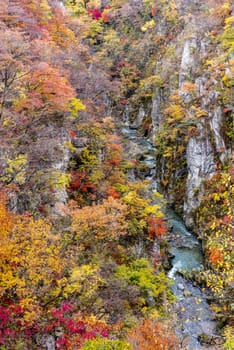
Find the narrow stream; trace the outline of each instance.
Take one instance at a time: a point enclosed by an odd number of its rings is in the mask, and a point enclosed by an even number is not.
[[[196,272],[203,268],[203,256],[200,244],[194,235],[187,230],[183,222],[172,210],[168,210],[166,214],[168,220],[172,227],[172,229],[169,240],[170,252],[172,256],[171,262],[172,267],[167,276],[174,280],[172,290],[177,299],[177,300],[172,310],[176,312],[177,318],[177,334],[182,342],[182,349],[194,350],[201,349],[219,349],[216,347],[209,347],[205,345],[206,341],[209,342],[216,337],[215,332],[216,327],[215,316],[211,309],[206,299],[205,291],[183,277],[183,272],[190,271]]]
[[[196,237],[192,233],[188,231],[180,217],[171,209],[166,209],[166,217],[172,229],[169,236],[169,253],[171,257],[171,269],[168,273],[168,277],[174,281],[172,288],[173,293],[176,297],[176,301],[171,310],[172,314],[176,314],[176,333],[181,342],[181,349],[185,350],[214,349],[223,349],[217,345],[212,346],[207,344],[216,337],[215,332],[216,327],[215,316],[210,308],[206,298],[206,291],[197,286],[191,281],[187,280],[183,275],[184,271],[197,271],[203,268],[203,256],[201,246]],[[152,193],[157,191],[157,184],[155,180],[156,170],[155,150],[153,146],[150,142],[139,135],[138,131],[127,126],[122,128],[121,132],[125,139],[126,143],[126,153],[133,159],[137,159],[142,165],[143,171],[132,170],[128,175],[130,180],[149,179]]]

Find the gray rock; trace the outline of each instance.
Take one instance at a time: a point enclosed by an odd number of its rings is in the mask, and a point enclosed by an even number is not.
[[[223,119],[223,115],[222,111],[221,106],[218,106],[214,111],[212,114],[212,117],[210,123],[212,131],[213,132],[216,146],[216,151],[218,152],[219,156],[221,162],[224,162],[226,160],[227,154],[226,146],[224,140],[222,136],[222,132],[221,131]]]
[[[183,291],[184,289],[184,285],[182,283],[178,283],[177,287],[178,287],[179,290]]]
[[[131,127],[135,128],[139,128],[141,126],[146,115],[146,113],[143,107],[144,106],[141,106],[138,112],[138,114],[136,118],[132,124],[131,123]]]
[[[216,322],[214,321],[202,321],[200,324],[203,332],[204,334],[208,334],[210,335],[214,333],[215,333],[216,326]]]
[[[152,111],[151,113],[152,127],[153,125],[152,132],[155,136],[158,131],[161,124],[162,118],[163,118],[163,114],[161,109],[161,105],[163,101],[163,94],[162,90],[158,88],[155,92],[152,103]]]
[[[201,134],[198,136],[190,138],[189,142],[188,142],[186,155],[188,167],[187,188],[186,194],[186,198],[184,204],[184,210],[186,222],[186,226],[191,226],[193,223],[189,214],[196,208],[200,205],[200,199],[202,192],[201,184],[203,180],[208,178],[215,173],[216,167],[214,159],[214,155],[211,143],[208,136],[205,133],[205,128],[201,127]]]
[[[52,335],[48,335],[44,334],[41,339],[40,344],[41,345],[43,349],[50,350],[55,350],[55,339]]]
[[[183,88],[183,82],[190,78],[191,72],[193,68],[195,65],[195,57],[194,53],[197,48],[197,41],[196,36],[192,36],[192,37],[185,41],[181,60],[181,64],[179,78],[179,89]]]

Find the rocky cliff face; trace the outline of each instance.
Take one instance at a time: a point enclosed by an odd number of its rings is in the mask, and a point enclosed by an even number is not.
[[[224,101],[223,96],[225,92],[225,87],[218,67],[212,71],[209,67],[209,60],[222,53],[219,41],[215,39],[216,34],[222,32],[222,18],[215,18],[202,2],[193,3],[189,1],[176,1],[178,13],[184,17],[179,19],[180,25],[175,36],[169,45],[166,51],[157,64],[155,74],[159,75],[164,83],[160,88],[156,87],[153,95],[151,116],[152,124],[152,136],[158,146],[163,141],[168,143],[167,148],[158,153],[158,179],[170,202],[178,204],[180,202],[187,225],[193,226],[193,211],[199,206],[203,188],[203,182],[208,179],[216,172],[217,164],[225,162],[230,154],[230,143],[225,135],[228,128],[228,117],[225,113],[225,108],[231,110],[230,101]],[[158,24],[158,30],[162,33],[162,24]],[[214,6],[214,3],[206,6]]]

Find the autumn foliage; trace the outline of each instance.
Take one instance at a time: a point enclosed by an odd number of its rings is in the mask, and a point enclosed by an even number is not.
[[[215,174],[206,184],[206,194],[203,196],[201,206],[199,209],[200,220],[198,222],[204,242],[205,253],[207,258],[207,268],[201,275],[201,279],[211,288],[217,301],[219,310],[224,310],[227,317],[227,319],[231,318],[232,310],[230,294],[232,289],[233,277],[233,267],[232,258],[234,241],[233,238],[233,216],[231,208],[233,207],[233,179],[232,168],[227,168],[222,170],[222,173]]]
[[[127,207],[118,200],[110,196],[99,205],[87,206],[80,209],[75,209],[71,211],[72,221],[73,222],[72,231],[74,232],[74,236],[82,240],[85,239],[86,242],[90,240],[91,242],[97,240],[114,240],[118,239],[122,235],[126,235],[127,225],[125,220],[127,213]]]
[[[159,320],[147,319],[134,328],[130,330],[130,331],[127,335],[127,339],[132,346],[134,350],[153,350],[157,349],[168,350],[172,350],[179,349],[178,341],[172,331],[163,322],[162,324]]]
[[[154,192],[145,176],[153,169],[145,168],[141,160],[144,156],[126,155],[129,145],[122,135],[122,121],[132,124],[141,110],[145,113],[139,131],[144,141],[153,140],[152,153],[163,172],[155,175],[160,178],[160,186],[179,207],[183,200],[187,170],[185,159],[186,147],[190,139],[200,137],[200,122],[211,117],[199,103],[197,86],[191,77],[183,83],[180,92],[174,76],[178,71],[178,55],[175,38],[184,27],[187,17],[179,18],[180,14],[174,1],[112,1],[46,0],[0,1],[0,239],[0,350],[42,350],[48,341],[55,350],[101,349],[136,350],[177,349],[177,341],[167,322],[166,305],[173,301],[170,283],[163,265],[168,230],[165,215],[165,201],[158,192]],[[231,253],[233,242],[232,234],[233,174],[226,163],[204,185],[205,194],[197,213],[197,229],[202,240],[206,259],[206,268],[198,278],[212,290],[223,311],[230,315],[231,305],[229,297],[233,281]],[[220,0],[217,5],[211,2],[210,20],[217,17],[214,28],[205,35],[212,50],[212,42],[218,42],[218,55],[204,63],[209,80],[204,88],[204,97],[213,95],[212,86],[220,82],[219,97],[222,112],[229,129],[224,134],[225,141],[230,144],[233,136],[231,129],[233,73],[232,45],[233,21],[231,4]],[[152,100],[160,96],[162,126],[155,136],[151,118]],[[153,243],[157,246],[152,264],[149,258]],[[163,64],[155,74],[157,56]],[[165,22],[159,33],[157,26],[162,17]],[[225,147],[220,147],[217,156],[226,152]],[[183,98],[185,94],[190,101],[188,106]],[[163,318],[150,318],[159,313]]]
[[[156,218],[152,216],[147,217],[148,231],[149,238],[153,238],[155,237],[160,238],[164,237],[167,233],[168,230],[167,229],[165,221],[161,218]]]
[[[80,268],[79,278],[74,269],[69,272],[66,259],[63,255],[62,243],[57,235],[51,232],[51,226],[42,219],[34,220],[29,216],[15,216],[8,211],[3,200],[0,206],[0,218],[2,243],[0,251],[0,275],[1,279],[0,286],[0,323],[1,327],[0,338],[0,344],[6,345],[10,348],[19,342],[24,342],[26,348],[34,348],[32,336],[42,334],[51,334],[56,335],[56,346],[60,349],[69,349],[75,346],[79,349],[85,340],[97,337],[108,337],[112,327],[101,321],[87,317],[83,318],[73,303],[65,301],[65,297],[76,294],[84,288],[85,278],[92,278],[88,268]],[[108,224],[111,217],[110,215],[106,222],[100,223],[99,229]],[[89,287],[94,289],[94,285],[89,283],[87,292],[90,293]],[[90,218],[94,225],[99,222]],[[71,274],[71,278],[66,278],[67,274]],[[63,330],[57,336],[58,329]],[[42,337],[38,342],[44,342]]]

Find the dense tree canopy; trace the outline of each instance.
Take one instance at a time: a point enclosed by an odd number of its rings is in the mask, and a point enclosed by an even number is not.
[[[143,139],[150,139],[157,162],[157,176],[160,189],[180,212],[185,195],[188,168],[186,150],[190,139],[202,140],[208,135],[214,152],[214,172],[192,190],[200,205],[194,211],[194,229],[202,241],[206,260],[204,271],[191,278],[213,292],[212,306],[218,316],[226,338],[225,349],[233,349],[231,322],[233,281],[232,249],[233,191],[233,171],[231,164],[234,71],[233,46],[234,22],[232,2],[222,0],[199,3],[160,0],[128,1],[30,0],[0,1],[0,237],[0,350],[50,349],[74,349],[116,349],[123,350],[178,349],[179,344],[173,332],[173,317],[168,312],[168,305],[174,302],[167,271],[169,264],[166,254],[170,229],[165,216],[165,202],[161,194],[152,191],[146,176],[150,170],[142,166],[143,152],[138,158],[131,154],[120,130],[124,121],[138,130]],[[194,12],[198,17],[191,25],[191,32],[198,23],[205,38],[200,37],[203,54],[187,71],[181,68],[181,42],[185,42],[191,33],[186,32],[186,26]],[[211,116],[219,110],[223,118],[216,128],[212,125]],[[197,49],[191,46],[190,53]],[[217,133],[223,137],[221,143]]]

